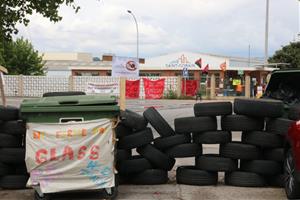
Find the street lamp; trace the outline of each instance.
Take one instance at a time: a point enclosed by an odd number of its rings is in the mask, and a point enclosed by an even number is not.
[[[266,0],[266,15],[265,30],[265,64],[268,64],[268,45],[269,29],[269,0]]]
[[[131,14],[134,20],[136,25],[137,37],[137,61],[139,64],[139,34],[138,25],[135,15],[131,12],[133,11],[127,10],[128,13]]]

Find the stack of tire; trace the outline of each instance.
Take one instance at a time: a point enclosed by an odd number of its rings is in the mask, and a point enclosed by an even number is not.
[[[8,107],[2,107],[1,105],[0,110],[0,165],[0,188],[7,189],[22,189],[26,188],[26,184],[28,180],[29,176],[26,169],[25,160],[25,149],[24,145],[26,129],[25,127],[25,123],[19,119],[19,109],[14,107],[6,106]]]
[[[242,135],[241,142],[232,142],[220,145],[220,156],[240,161],[239,169],[237,171],[225,173],[225,184],[234,186],[251,187],[274,186],[282,187],[284,184],[283,175],[284,148],[283,150],[284,140],[284,134],[287,133],[289,125],[292,121],[290,120],[281,118],[284,112],[284,107],[283,102],[275,100],[263,99],[254,100],[252,99],[234,99],[234,115],[223,116],[221,122],[222,130],[227,131],[242,131]]]
[[[174,130],[169,125],[153,107],[149,108],[141,115],[128,110],[121,112],[121,121],[115,130],[118,139],[117,148],[117,168],[120,179],[126,183],[135,184],[147,185],[160,184],[164,184],[168,182],[168,173],[173,167],[176,160],[170,157],[159,148],[153,144],[154,137],[151,128],[147,127],[148,121],[152,126],[160,135],[165,136],[172,134],[174,134]],[[132,155],[132,153],[136,154],[136,151],[138,155]]]
[[[217,116],[224,116],[232,114],[232,102],[213,102],[211,103],[199,103],[194,105],[194,111],[195,117],[176,118],[174,122],[176,134],[182,135],[185,134],[190,136],[192,133],[192,143],[181,145],[172,148],[177,149],[182,151],[181,154],[189,156],[195,157],[195,166],[181,166],[177,168],[176,175],[176,179],[178,184],[199,185],[216,185],[218,182],[218,172],[227,172],[236,170],[238,165],[237,161],[230,158],[221,157],[217,154],[202,154],[202,144],[221,144],[231,142],[231,131],[226,131],[218,130],[217,121]],[[195,150],[193,153],[187,154],[185,152],[187,148],[183,146],[193,146]]]

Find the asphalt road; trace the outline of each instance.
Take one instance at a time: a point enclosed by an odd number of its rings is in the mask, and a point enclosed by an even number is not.
[[[212,199],[216,200],[220,199],[225,200],[269,200],[286,199],[286,198],[283,188],[273,188],[269,187],[257,188],[249,188],[225,186],[224,183],[224,173],[219,173],[219,184],[216,186],[192,186],[176,184],[175,177],[175,173],[177,166],[186,165],[194,165],[194,158],[183,158],[181,159],[177,159],[176,164],[172,171],[169,172],[169,176],[170,180],[168,184],[152,186],[123,185],[119,186],[119,194],[117,199],[155,199],[159,200],[164,199],[193,200],[204,200]],[[193,110],[192,108],[194,101],[156,101],[156,105],[163,117],[173,126],[173,122],[175,118],[182,117],[193,116]],[[29,189],[27,190],[20,190],[16,191],[0,190],[0,200],[29,200],[33,199],[33,190]],[[204,153],[218,153],[219,145],[203,145]],[[131,101],[132,108],[138,108],[137,111],[143,110],[142,107],[146,107],[150,104],[154,104],[152,102],[138,103],[139,107],[134,107],[135,103]],[[237,141],[240,140],[240,132],[233,132],[233,140]],[[18,105],[21,99],[9,99],[10,104]]]

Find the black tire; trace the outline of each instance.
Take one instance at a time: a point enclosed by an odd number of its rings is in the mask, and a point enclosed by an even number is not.
[[[1,148],[0,151],[0,162],[2,162],[8,164],[17,164],[24,163],[25,157],[25,149],[23,148]]]
[[[48,92],[43,94],[43,97],[47,97],[60,96],[73,96],[82,95],[86,95],[86,93],[81,91],[68,91],[66,92]]]
[[[119,123],[117,127],[115,129],[116,137],[119,138],[120,138],[131,135],[132,133],[133,135],[133,130],[131,128],[127,127],[121,123]]]
[[[229,158],[220,157],[219,155],[215,154],[204,154],[204,155],[197,157],[196,156],[195,162],[196,168],[203,170],[218,172],[227,172],[236,171],[238,167],[238,160]]]
[[[278,162],[274,161],[266,160],[241,160],[240,163],[240,169],[241,171],[257,173],[257,174],[269,176],[267,175],[273,175],[282,173],[282,164]]]
[[[136,131],[138,131],[142,130],[146,128],[148,123],[146,119],[141,115],[132,111],[128,110],[125,110],[120,112],[120,115],[122,122],[124,125],[133,129]]]
[[[151,128],[147,128],[144,130],[140,131],[128,136],[122,137],[124,138],[119,139],[118,146],[118,148],[125,149],[132,149],[149,144],[150,143],[153,141],[153,136]]]
[[[278,118],[274,119],[268,119],[266,122],[266,130],[269,132],[273,132],[277,134],[285,136],[288,132],[289,127],[291,126],[294,121],[288,119],[282,118]]]
[[[264,99],[242,99],[236,98],[234,101],[234,111],[236,114],[257,117],[273,117],[271,118],[281,117],[284,113],[284,106],[283,102],[278,100]]]
[[[152,126],[158,133],[160,136],[165,137],[175,135],[175,132],[167,122],[154,107],[151,107],[144,111],[143,115],[149,122]]]
[[[300,182],[297,181],[295,175],[296,168],[294,159],[293,154],[291,149],[290,148],[287,152],[285,159],[284,166],[284,175],[286,179],[285,180],[285,191],[288,198],[289,199],[299,199],[300,197]]]
[[[266,179],[262,176],[258,174],[250,172],[246,172],[236,171],[235,172],[227,173],[225,173],[225,184],[227,185],[243,187],[263,187],[267,185],[267,183]]]
[[[273,149],[264,149],[263,152],[263,158],[267,160],[271,160],[279,162],[284,162],[284,148],[275,148]]]
[[[7,189],[24,189],[26,188],[26,184],[28,180],[29,177],[25,175],[6,175],[8,176],[4,176],[0,177],[0,188]]]
[[[132,154],[131,150],[117,149],[116,154],[116,159],[117,163],[119,161],[126,160],[130,158]]]
[[[221,126],[223,131],[259,131],[264,129],[264,119],[262,118],[255,118],[242,115],[228,115],[226,116],[222,116],[221,119]]]
[[[232,103],[230,102],[210,102],[208,103],[196,103],[194,106],[194,113],[196,117],[203,116],[216,116],[231,115],[232,113]]]
[[[279,135],[272,133],[261,131],[253,131],[251,132],[243,132],[242,135],[242,142],[248,144],[250,144],[262,147],[271,148],[283,147],[284,142],[284,138],[280,135]]]
[[[30,174],[27,172],[27,168],[25,163],[21,164],[19,164],[13,167],[15,167],[15,174],[18,175],[26,175]]]
[[[119,165],[119,169],[120,174],[127,174],[140,173],[148,169],[151,169],[152,167],[151,163],[146,159],[141,156],[137,155],[135,156],[133,156],[126,160],[121,161]]]
[[[1,134],[0,132],[0,146],[1,148],[6,147],[21,147],[22,145],[22,137],[17,137],[13,135],[7,134]]]
[[[155,167],[159,169],[167,170],[168,171],[172,169],[175,163],[175,159],[173,158],[171,158],[150,144],[147,145],[142,147],[137,148],[137,152],[150,161],[151,164]]]
[[[274,187],[284,188],[285,186],[285,178],[284,174],[278,174],[274,176],[268,176],[267,179],[268,185]]]
[[[296,121],[300,120],[300,104],[296,104],[291,106],[290,106],[288,114],[288,118],[291,120],[295,120]]]
[[[193,141],[194,143],[207,144],[215,144],[228,143],[232,141],[232,135],[230,131],[206,131],[208,132],[193,133]]]
[[[183,144],[177,145],[166,150],[165,152],[169,157],[174,158],[194,157],[197,156],[202,155],[202,145],[193,143],[186,143],[188,144]]]
[[[19,119],[19,109],[15,107],[9,106],[3,107],[5,106],[0,106],[0,120],[4,121],[17,120]]]
[[[140,173],[132,175],[128,179],[130,183],[140,185],[151,185],[166,184],[168,181],[168,172],[164,170],[156,169],[149,169]]]
[[[221,144],[220,147],[220,155],[221,157],[225,157],[235,159],[256,160],[259,159],[261,156],[261,150],[257,147],[253,145],[247,144],[243,144],[239,142],[230,142],[232,143]]]
[[[174,120],[175,128],[175,132],[180,134],[197,132],[212,131],[218,130],[217,129],[217,122],[216,117],[187,117],[183,118],[177,118]]]
[[[159,149],[162,150],[164,150],[177,145],[181,144],[190,143],[191,141],[191,135],[189,134],[176,134],[171,136],[165,137],[159,137],[155,139],[154,140],[154,146]]]
[[[3,176],[9,175],[14,173],[14,170],[11,166],[4,163],[1,163],[0,161],[0,177]]]
[[[211,172],[197,169],[195,166],[181,166],[177,168],[176,173],[176,180],[178,184],[197,185],[201,186],[212,185],[216,185],[218,181],[218,173],[216,172]]]
[[[17,120],[13,121],[7,121],[0,124],[0,132],[3,133],[9,134],[21,137],[22,136],[26,134],[26,126],[24,122],[20,120]]]

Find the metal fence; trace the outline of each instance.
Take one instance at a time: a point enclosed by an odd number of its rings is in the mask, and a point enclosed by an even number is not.
[[[119,78],[112,77],[108,76],[72,76],[68,77],[52,76],[25,76],[21,75],[17,76],[13,75],[4,75],[5,83],[5,94],[8,96],[33,97],[41,97],[44,93],[48,92],[69,91],[86,91],[88,83],[99,83],[104,84],[119,83]],[[147,78],[153,80],[165,78],[165,86],[164,90],[165,94],[168,90],[176,91],[178,86],[178,77],[140,77],[141,80],[140,85],[140,97],[143,98],[144,96],[144,87],[143,78]],[[138,79],[131,78],[128,80],[136,80]]]

